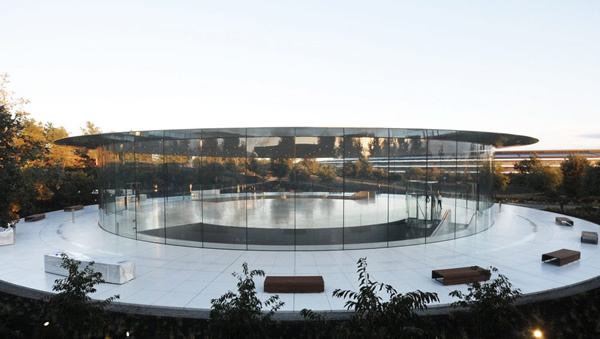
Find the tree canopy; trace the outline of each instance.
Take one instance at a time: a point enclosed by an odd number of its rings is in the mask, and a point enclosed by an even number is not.
[[[14,116],[8,112],[5,105],[0,103],[0,141],[0,226],[4,227],[10,222],[18,217],[14,201],[18,195],[19,189],[22,184],[22,175],[19,164],[19,153],[17,148],[13,141],[20,132],[21,121],[18,116]]]
[[[97,178],[93,151],[69,146],[55,145],[55,141],[69,135],[63,126],[56,126],[51,122],[43,123],[31,118],[24,108],[28,101],[17,97],[8,89],[9,79],[8,74],[0,74],[0,136],[0,193],[0,226],[5,226],[10,221],[25,215],[58,209],[75,204],[89,204],[94,202],[91,191],[96,188]],[[100,131],[96,126],[89,122],[86,127],[88,131]]]
[[[574,154],[570,154],[561,164],[561,169],[563,177],[562,188],[566,195],[574,197],[580,195],[582,186],[582,182],[587,170],[590,165],[586,158],[580,155]]]
[[[514,168],[519,171],[525,182],[530,188],[540,192],[556,192],[561,185],[562,181],[562,173],[559,169],[551,167],[542,163],[538,155],[534,154],[528,159],[523,160],[513,166]]]

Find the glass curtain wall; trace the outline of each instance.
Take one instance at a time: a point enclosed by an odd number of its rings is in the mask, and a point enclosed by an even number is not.
[[[293,250],[295,246],[295,228],[296,208],[294,184],[295,137],[293,128],[250,129],[247,138],[247,151],[255,161],[259,162],[266,171],[262,177],[258,190],[257,195],[248,200],[246,207],[247,217],[248,249],[265,249],[267,245],[269,248],[281,250]]]
[[[135,136],[136,168],[135,179],[131,181],[133,198],[135,202],[136,212],[136,222],[137,238],[143,240],[165,243],[165,220],[166,216],[165,205],[165,192],[166,194],[165,179],[164,136],[162,132],[149,132]]]
[[[424,220],[423,206],[426,201],[422,192],[423,187],[422,183],[425,179],[425,168],[426,162],[423,152],[423,146],[425,134],[424,130],[391,129],[390,134],[388,151],[389,155],[389,174],[390,196],[388,213],[389,217],[389,246],[398,246],[425,243],[424,229],[418,220]]]
[[[103,228],[109,232],[118,234],[115,227],[116,220],[115,199],[115,161],[114,144],[110,144],[100,149],[100,168],[99,172],[100,176],[100,186],[101,188],[99,192],[101,196],[100,201],[100,214],[99,219]]]
[[[167,131],[165,135],[163,145],[164,151],[166,187],[165,208],[165,226],[166,243],[180,245],[202,246],[203,242],[202,233],[203,229],[202,220],[202,202],[194,193],[199,191],[198,170],[198,164],[201,157],[201,136],[191,131]]]
[[[344,164],[343,168],[344,190],[344,233],[343,231],[345,248],[365,248],[386,247],[388,243],[388,182],[387,178],[388,166],[388,129],[347,129],[344,136]]]
[[[294,168],[292,179],[296,205],[295,210],[295,242],[297,250],[326,249],[343,249],[344,244],[343,237],[344,222],[343,207],[343,180],[339,174],[343,157],[343,129],[309,128],[296,128]]]
[[[202,132],[202,141],[200,165],[197,175],[199,176],[200,187],[199,198],[202,203],[202,227],[204,243],[206,247],[221,248],[246,249],[249,241],[247,216],[251,206],[247,206],[246,167],[246,135],[245,130],[210,130]]]
[[[431,192],[429,206],[432,224],[431,229],[428,233],[426,238],[427,242],[441,241],[455,238],[455,232],[456,222],[454,212],[456,209],[456,141],[456,134],[454,131],[428,130],[427,174],[426,172],[427,180],[431,183],[429,186]]]
[[[116,144],[114,149],[115,159],[115,188],[116,192],[115,196],[116,230],[117,233],[129,238],[136,238],[136,205],[131,184],[135,181],[135,162],[136,164],[134,145],[132,141],[125,136],[120,138],[121,140]]]
[[[330,128],[253,128],[245,129],[154,131],[106,134],[107,141],[100,149],[100,225],[109,232],[146,241],[198,247],[262,250],[331,250],[399,246],[447,240],[474,234],[490,227],[494,221],[491,214],[493,175],[491,146],[478,143],[477,134],[442,130]]]

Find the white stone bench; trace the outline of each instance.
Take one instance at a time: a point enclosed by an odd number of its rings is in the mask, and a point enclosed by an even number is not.
[[[10,227],[9,227],[0,232],[0,246],[5,245],[10,245],[14,244],[14,239],[15,233],[14,228]],[[3,229],[1,228],[0,228],[1,231]]]
[[[80,269],[82,269],[93,260],[94,264],[92,267],[95,272],[100,272],[104,281],[108,283],[118,284],[122,284],[134,279],[136,274],[135,261],[131,260],[126,260],[115,257],[91,257],[77,253],[69,253],[65,252],[69,258],[74,259],[81,262]],[[59,265],[63,264],[61,255],[63,252],[53,253],[45,254],[44,258],[45,268],[46,272],[63,276],[68,276],[68,271]]]

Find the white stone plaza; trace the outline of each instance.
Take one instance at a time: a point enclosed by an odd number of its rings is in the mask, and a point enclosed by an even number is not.
[[[26,290],[51,291],[55,280],[62,276],[44,272],[44,254],[62,251],[82,254],[93,259],[110,257],[136,261],[136,278],[122,284],[101,284],[93,298],[102,299],[118,294],[121,298],[114,304],[142,309],[146,307],[165,314],[187,314],[193,317],[201,317],[211,306],[210,300],[236,288],[236,281],[231,272],[241,272],[243,262],[247,262],[251,269],[263,269],[267,275],[321,275],[325,282],[325,293],[309,294],[279,294],[285,303],[281,312],[297,312],[305,308],[329,312],[343,311],[345,300],[331,297],[334,289],[358,289],[356,261],[365,256],[372,279],[392,285],[400,292],[419,290],[439,293],[440,305],[449,304],[455,300],[447,294],[454,289],[466,290],[467,284],[447,286],[431,278],[431,270],[466,266],[495,267],[526,295],[557,293],[566,289],[573,289],[600,276],[600,246],[581,242],[581,231],[599,232],[599,225],[574,218],[574,227],[559,225],[554,221],[557,214],[511,205],[493,206],[494,225],[487,230],[467,237],[433,243],[377,249],[327,251],[258,251],[210,249],[167,245],[131,239],[104,231],[98,225],[98,206],[93,205],[79,211],[46,213],[46,218],[37,222],[17,223],[14,245],[0,246],[0,280],[6,285],[17,285]],[[542,254],[565,248],[581,252],[581,260],[562,266],[555,266],[541,261]],[[270,295],[263,292],[263,277],[255,280],[260,299],[267,299]]]

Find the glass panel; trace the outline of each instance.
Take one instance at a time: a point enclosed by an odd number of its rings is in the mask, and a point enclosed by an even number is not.
[[[425,155],[426,147],[425,131],[418,130],[391,129],[389,146],[390,160],[390,209],[389,246],[397,246],[424,243],[426,231],[425,223],[426,203],[425,187],[426,183],[426,159]]]
[[[112,153],[110,149],[110,144],[102,145],[99,155],[100,161],[99,165],[100,181],[100,189],[99,187],[100,200],[99,204],[101,209],[99,213],[102,213],[102,218],[100,219],[102,228],[111,233],[115,233],[114,224],[114,192],[112,195],[109,190],[111,186],[110,182],[111,180],[111,170],[112,162],[109,157]],[[113,209],[113,213],[110,213],[111,205]],[[111,224],[111,216],[113,221]]]
[[[104,183],[105,177],[104,161],[103,157],[105,152],[104,147],[97,147],[95,151],[97,155],[97,171],[96,171],[98,178],[98,193],[97,197],[98,201],[98,218],[100,227],[105,228],[104,223],[105,223],[104,218],[105,214],[104,193],[104,189],[105,185]]]
[[[388,225],[388,195],[385,175],[388,164],[387,155],[388,129],[345,129],[344,148],[344,248],[348,249],[359,248],[387,247]]]
[[[165,242],[165,194],[166,190],[165,183],[165,158],[163,152],[163,146],[162,133],[145,132],[136,137],[135,145],[136,149],[136,178],[134,187],[137,203],[137,215],[138,239],[163,243]]]
[[[479,205],[480,217],[478,224],[477,232],[480,232],[489,228],[492,224],[491,215],[491,208],[493,203],[492,199],[493,181],[493,163],[491,155],[491,146],[479,145],[480,152],[479,153],[479,185],[480,189],[479,200]]]
[[[429,130],[428,133],[428,181],[432,183],[431,187],[432,189],[429,195],[430,200],[431,230],[428,234],[427,242],[439,241],[453,239],[455,235],[455,225],[452,218],[454,206],[455,184],[454,180],[448,176],[455,173],[456,167],[455,155],[456,149],[456,133],[452,131]]]
[[[166,184],[167,188],[166,207],[166,243],[201,247],[203,239],[202,210],[201,189],[199,179],[199,172],[201,161],[201,139],[192,139],[190,134],[189,139],[173,139],[187,136],[177,132],[166,132],[164,144],[166,167]]]
[[[199,174],[200,192],[202,203],[203,238],[205,247],[247,249],[246,210],[246,149],[244,137],[227,134],[204,137],[203,133],[202,146],[202,155]]]
[[[115,144],[115,154],[117,158],[115,163],[116,179],[116,198],[115,205],[116,209],[117,233],[128,238],[136,238],[136,211],[135,196],[131,185],[135,180],[135,163],[134,144],[130,141],[124,140]]]
[[[459,171],[457,174],[457,184],[456,231],[456,237],[462,237],[470,235],[476,232],[477,216],[476,218],[477,200],[477,144],[466,141],[458,141],[457,145],[458,149],[457,154]]]
[[[457,221],[458,209],[460,205],[459,192],[457,181],[459,180],[460,176],[458,145],[456,138],[456,132],[451,132],[455,134],[454,139],[448,146],[445,151],[448,155],[450,159],[447,168],[447,172],[442,179],[442,197],[443,209],[447,206],[450,210],[449,221],[453,226],[454,234],[454,238],[456,238],[457,228],[458,226]]]
[[[293,129],[252,129],[252,135],[247,136],[247,149],[252,169],[255,165],[261,168],[262,173],[248,174],[254,177],[256,181],[248,198],[247,205],[248,239],[248,249],[270,249],[291,250],[295,249],[295,201],[292,183],[295,156],[294,152],[295,144]]]
[[[338,174],[338,168],[341,163],[341,151],[343,130],[339,129],[300,128],[296,130],[296,153],[294,163],[293,188],[295,198],[296,250],[337,249],[343,249],[343,220],[342,179]]]
[[[106,230],[113,233],[117,233],[116,224],[116,208],[115,204],[116,198],[116,157],[114,150],[114,144],[109,144],[106,152],[104,152],[105,176],[104,188],[105,218],[104,217],[105,222],[104,226]]]

